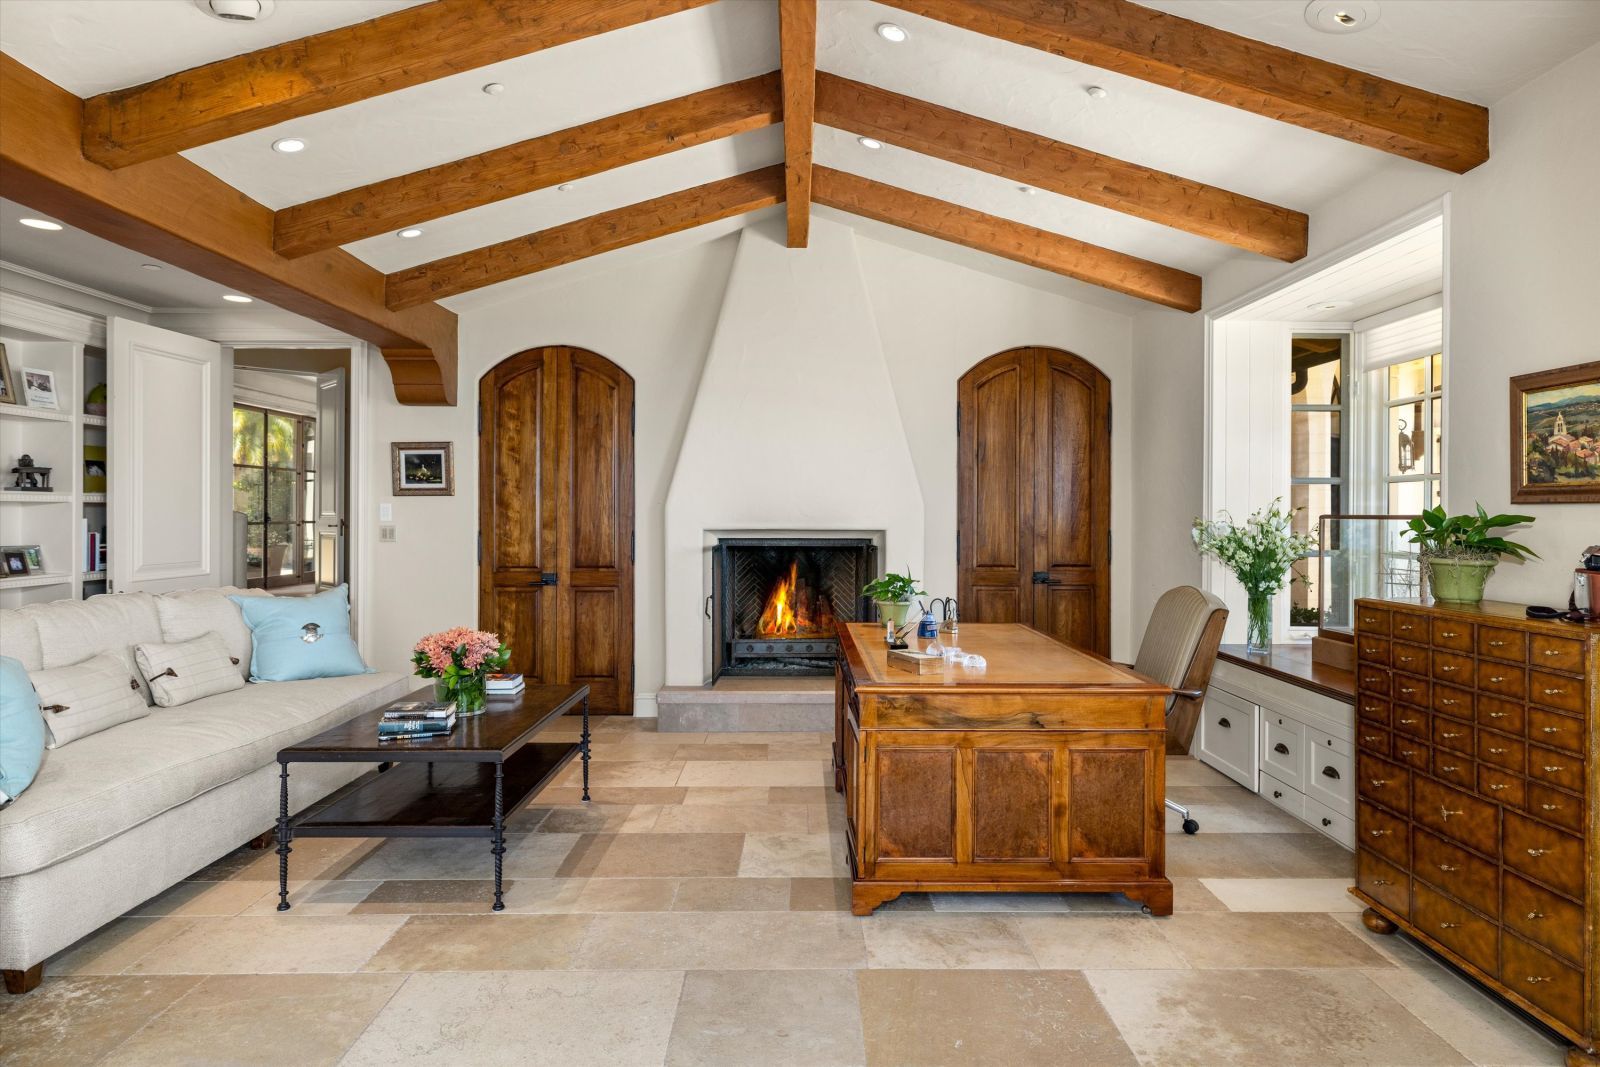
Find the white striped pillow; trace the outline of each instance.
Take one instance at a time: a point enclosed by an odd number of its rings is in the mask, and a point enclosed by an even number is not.
[[[50,734],[48,748],[52,749],[118,724],[147,716],[151,712],[143,697],[137,679],[131,676],[121,656],[108,651],[67,667],[29,672]]]
[[[137,665],[149,683],[156,705],[163,707],[179,706],[204,697],[242,688],[245,683],[221,636],[216,633],[208,633],[189,641],[170,644],[141,644],[134,648]]]

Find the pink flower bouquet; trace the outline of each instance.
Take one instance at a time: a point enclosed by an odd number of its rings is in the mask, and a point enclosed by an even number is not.
[[[510,661],[510,649],[499,640],[497,634],[460,627],[425,636],[414,646],[412,658],[417,676],[436,679],[436,699],[455,701],[458,715],[474,714],[483,710],[486,699],[485,685],[488,674],[502,671]]]

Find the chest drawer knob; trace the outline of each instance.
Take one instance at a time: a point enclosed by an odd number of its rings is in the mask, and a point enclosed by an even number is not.
[[[1504,754],[1509,750],[1504,747],[1489,747],[1487,750],[1489,754],[1498,755]]]
[[[1324,827],[1328,827],[1332,825],[1331,820],[1325,817],[1321,818],[1321,822]]]
[[[1452,929],[1460,927],[1462,925],[1457,922],[1441,922],[1439,925],[1441,929]]]
[[[1506,784],[1502,783],[1492,784],[1488,787],[1492,791],[1501,791],[1510,787]]]
[[[1387,779],[1369,779],[1372,788],[1376,789],[1386,787],[1391,781]]]
[[[1374,829],[1368,831],[1370,837],[1376,838],[1390,834],[1393,830],[1385,829]]]
[[[1281,799],[1283,795],[1280,790],[1273,790],[1273,797],[1276,799]]]
[[[1559,688],[1544,688],[1542,691],[1544,695],[1560,695],[1565,694],[1566,689],[1557,687]]]
[[[1552,981],[1551,977],[1543,976],[1530,976],[1532,975],[1526,977],[1526,982],[1530,984],[1538,984]]]
[[[1491,719],[1499,719],[1507,717],[1508,713],[1502,712],[1489,712],[1487,716]]]
[[[1544,914],[1537,911],[1531,911],[1526,914],[1526,919],[1530,921],[1539,921],[1545,918]]]
[[[1455,765],[1447,765],[1440,768],[1441,771],[1447,773],[1454,773],[1458,771],[1459,767]]]
[[[1547,773],[1559,773],[1565,769],[1559,765],[1544,765],[1542,769]]]
[[[1280,742],[1274,745],[1274,751],[1279,754],[1284,755],[1288,755],[1290,751],[1284,743]]]
[[[1441,805],[1440,810],[1441,818],[1447,821],[1449,817],[1463,815],[1465,811],[1459,810],[1451,810]]]
[[[1458,867],[1442,863],[1437,865],[1440,871],[1448,873],[1452,873],[1458,871]]]
[[[1547,854],[1549,850],[1545,849],[1530,848],[1525,851],[1530,857],[1537,858],[1541,857]]]

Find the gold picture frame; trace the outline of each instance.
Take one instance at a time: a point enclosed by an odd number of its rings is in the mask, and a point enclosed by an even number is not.
[[[1510,378],[1511,503],[1600,503],[1600,361]]]
[[[398,442],[391,445],[392,465],[392,492],[394,496],[454,496],[453,442]]]
[[[4,342],[0,342],[0,404],[8,404],[15,405],[19,403]]]

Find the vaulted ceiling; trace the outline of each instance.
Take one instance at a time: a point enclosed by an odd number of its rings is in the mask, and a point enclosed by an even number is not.
[[[250,25],[217,22],[188,0],[1,0],[0,193],[84,229],[362,336],[385,348],[402,400],[450,403],[454,393],[454,307],[538,271],[784,203],[791,246],[803,247],[812,203],[918,232],[1175,308],[1200,307],[1200,276],[1234,255],[1300,259],[1319,203],[1392,161],[1464,172],[1488,157],[1488,104],[1600,38],[1600,5],[1579,0],[1384,0],[1379,23],[1354,35],[1319,34],[1306,23],[1303,0],[684,0],[278,0],[272,17]],[[875,32],[885,22],[905,28],[900,44]],[[293,155],[272,148],[291,136],[307,146]]]

